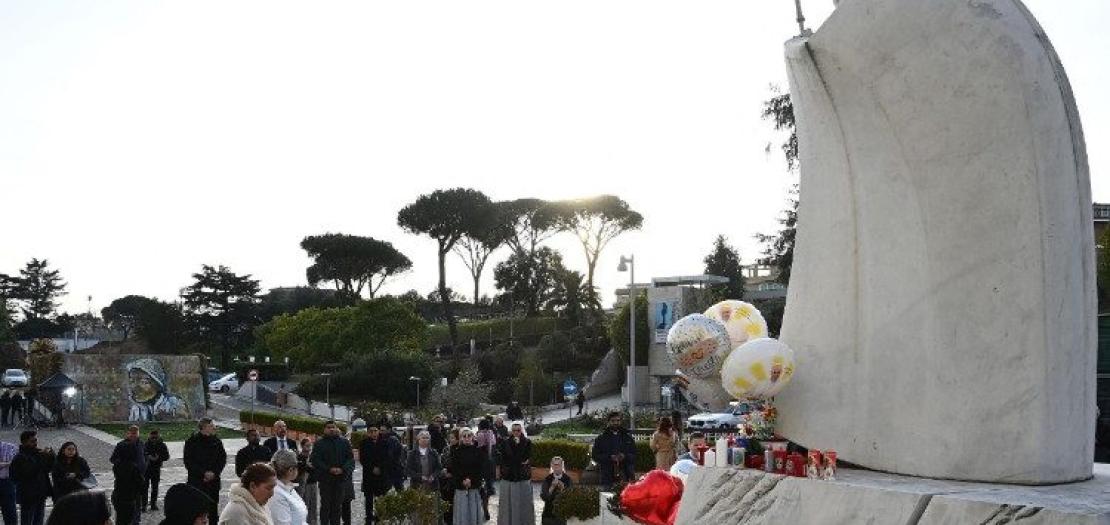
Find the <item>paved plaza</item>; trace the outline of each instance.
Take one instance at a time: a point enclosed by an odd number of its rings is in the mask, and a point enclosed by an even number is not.
[[[68,428],[64,429],[40,429],[38,435],[40,447],[50,447],[57,451],[64,442],[73,441],[76,445],[80,455],[87,460],[102,489],[110,495],[112,490],[113,479],[109,460],[114,444],[106,434],[89,429]],[[171,457],[162,470],[159,503],[169,487],[186,480],[186,471],[181,459],[183,442],[167,442]],[[221,510],[227,501],[227,489],[237,480],[234,475],[234,454],[246,443],[244,439],[224,439],[224,444],[229,456],[229,462],[222,474],[222,486],[220,502]],[[360,467],[355,470],[356,498],[352,506],[352,519],[355,524],[365,523],[364,498],[359,490],[362,474]],[[161,511],[143,513],[141,521],[143,525],[159,523],[163,518]],[[18,444],[19,430],[3,429],[0,433],[0,440]],[[543,502],[539,498],[539,483],[532,483],[538,524]],[[491,521],[495,522],[497,517],[497,502],[495,497],[490,500]],[[51,509],[51,502],[47,501],[48,516]]]

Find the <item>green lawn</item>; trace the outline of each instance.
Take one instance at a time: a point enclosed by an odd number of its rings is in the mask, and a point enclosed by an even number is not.
[[[193,434],[197,427],[195,422],[185,422],[150,423],[140,424],[140,437],[145,440],[148,436],[149,431],[155,428],[159,429],[163,441],[183,441]],[[94,428],[122,438],[130,425],[126,423],[90,425]],[[221,439],[234,438],[242,438],[245,434],[240,431],[217,427],[217,434]]]

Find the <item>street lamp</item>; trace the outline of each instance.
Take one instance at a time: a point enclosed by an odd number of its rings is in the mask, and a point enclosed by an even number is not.
[[[416,410],[419,411],[420,407],[420,390],[421,378],[414,376],[410,376],[409,381],[414,381],[416,384]]]
[[[628,398],[631,420],[631,424],[634,425],[634,417],[633,412],[635,404],[636,352],[635,338],[636,326],[635,322],[636,304],[634,270],[634,254],[627,257],[622,255],[617,270],[621,272],[629,271],[630,275],[628,291],[630,318],[630,361],[631,373],[628,378]]]
[[[335,411],[334,407],[330,402],[330,379],[331,373],[322,373],[318,375],[325,377],[326,381],[326,403],[329,407],[332,421],[335,419]]]

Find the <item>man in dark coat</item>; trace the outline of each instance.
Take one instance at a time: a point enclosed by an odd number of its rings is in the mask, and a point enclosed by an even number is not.
[[[188,484],[199,489],[209,497],[213,502],[209,507],[209,523],[218,523],[218,511],[216,503],[219,499],[220,483],[220,474],[226,465],[227,459],[226,452],[221,440],[216,436],[215,426],[210,418],[202,418],[198,425],[199,430],[186,440],[183,453],[183,459],[187,472],[187,480]]]
[[[511,401],[506,410],[506,417],[511,421],[522,421],[524,418],[524,414],[522,409],[517,401]]]
[[[599,467],[600,481],[603,487],[607,489],[611,488],[617,475],[621,475],[621,480],[626,483],[634,481],[634,470],[636,449],[632,435],[622,425],[622,415],[618,412],[611,412],[608,417],[608,428],[594,440],[592,451],[592,457]]]
[[[19,452],[14,458],[10,467],[11,475],[15,482],[22,525],[42,525],[45,515],[45,501],[53,493],[49,476],[54,460],[54,452],[49,448],[39,450],[36,432],[28,430],[21,433],[20,438],[21,445]]]
[[[328,420],[324,427],[324,436],[315,443],[310,460],[318,479],[318,487],[320,498],[320,525],[340,525],[341,517],[346,496],[347,481],[354,471],[355,463],[350,443],[340,435],[336,422]]]
[[[9,416],[11,408],[11,395],[9,390],[5,390],[0,396],[0,427],[7,427],[9,424]]]
[[[149,510],[158,510],[157,504],[161,470],[163,463],[169,460],[170,456],[167,446],[160,436],[159,430],[155,429],[149,432],[148,439],[144,445],[147,461],[146,478],[146,486],[143,491],[143,497],[141,503],[141,509],[145,509],[149,500]],[[149,489],[149,499],[146,497]]]
[[[447,445],[446,438],[446,432],[444,428],[444,415],[436,415],[428,426],[427,430],[431,437],[431,447],[441,454]]]
[[[10,416],[11,426],[21,425],[23,422],[23,417],[24,399],[20,391],[16,390],[10,398],[11,409]]]
[[[113,497],[113,505],[117,507],[117,514],[125,507],[132,512],[123,515],[131,520],[122,520],[118,515],[116,521],[121,525],[138,525],[140,516],[140,506],[145,488],[145,481],[143,477],[147,468],[147,460],[144,444],[139,438],[139,426],[130,425],[124,439],[117,443],[110,458],[111,463],[115,468],[124,464],[128,467],[121,470],[128,478],[123,480],[118,473],[115,478],[116,481],[113,494],[120,493],[119,497]],[[137,476],[139,481],[135,482],[130,478],[133,474]],[[113,468],[113,473],[118,469]]]
[[[272,453],[286,449],[296,452],[298,451],[296,440],[287,437],[287,425],[283,420],[277,420],[273,426],[274,436],[270,437],[263,442],[263,445],[269,449]]]
[[[247,445],[240,449],[235,456],[235,471],[237,477],[241,477],[247,467],[257,462],[267,463],[272,459],[273,455],[269,448],[262,445],[257,430],[252,429],[247,431]]]
[[[143,477],[143,473],[133,461],[120,461],[113,464],[112,470],[114,478],[113,490],[111,500],[115,514],[115,523],[122,525],[132,524],[136,525],[140,524],[141,514],[140,510],[142,495],[145,491],[145,481]]]
[[[390,445],[389,438],[381,433],[378,427],[367,427],[367,436],[360,445],[359,463],[361,464],[363,471],[362,491],[365,496],[367,523],[372,523],[376,521],[373,515],[373,503],[375,498],[385,495],[388,491],[392,484],[391,480],[393,455]]]

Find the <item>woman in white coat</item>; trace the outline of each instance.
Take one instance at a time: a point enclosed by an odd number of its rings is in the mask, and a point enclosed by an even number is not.
[[[229,490],[227,504],[219,517],[218,525],[272,525],[272,521],[266,509],[266,505],[273,496],[277,482],[274,469],[268,464],[259,462],[248,466],[241,476],[241,481],[232,485]]]
[[[274,525],[306,525],[308,513],[306,504],[296,490],[295,481],[299,475],[297,454],[291,450],[278,450],[272,458],[272,464],[276,472],[278,481],[274,491],[274,496],[267,502],[267,507]]]

